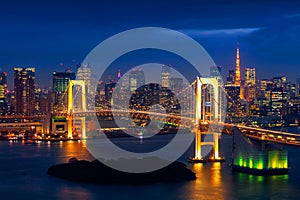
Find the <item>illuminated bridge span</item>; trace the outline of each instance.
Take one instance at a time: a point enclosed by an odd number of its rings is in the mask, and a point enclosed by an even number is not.
[[[257,140],[275,143],[279,144],[288,145],[300,146],[300,136],[299,134],[295,134],[277,131],[263,129],[259,128],[255,128],[243,126],[238,126],[240,125],[237,126],[243,134],[249,138],[255,139]]]
[[[153,112],[149,111],[129,110],[114,110],[102,109],[104,110],[89,111],[89,110],[82,112],[75,111],[72,114],[74,118],[79,117],[86,117],[90,116],[97,117],[129,117],[132,119],[149,120],[149,119],[168,122],[176,124],[187,127],[191,127],[195,126],[194,120],[193,118],[185,117],[178,115],[174,114],[169,114]],[[56,114],[57,117],[67,117],[68,113],[63,112],[61,113]]]
[[[196,136],[195,143],[195,156],[190,160],[193,162],[200,162],[204,161],[201,150],[203,145],[213,145],[213,151],[210,161],[223,161],[219,151],[219,141],[221,132],[232,135],[235,124],[222,124],[222,118],[226,118],[222,114],[222,91],[220,89],[218,78],[198,78],[185,89],[181,92],[185,92],[187,96],[191,94],[192,101],[188,104],[192,109],[191,113],[185,116],[182,116],[170,113],[166,114],[149,111],[135,110],[127,110],[121,109],[117,110],[101,109],[94,111],[87,110],[85,92],[85,87],[83,81],[71,80],[67,91],[68,99],[68,106],[66,110],[56,114],[55,117],[62,117],[67,119],[68,125],[68,138],[73,138],[73,133],[76,128],[74,121],[76,119],[81,119],[82,137],[85,137],[85,133],[86,117],[90,116],[103,117],[121,117],[130,118],[133,120],[155,120],[168,122],[188,128],[194,132]],[[248,127],[242,126],[237,126],[242,133],[249,139],[278,144],[300,146],[300,136],[293,134]],[[81,98],[82,102],[80,108],[73,109],[73,86],[76,85],[82,87]],[[202,136],[207,134],[213,134],[212,141],[202,141]],[[185,113],[185,109],[180,112]],[[209,126],[209,130],[205,129]],[[219,129],[223,126],[223,130]]]
[[[83,80],[70,80],[67,92],[67,107],[64,111],[56,113],[54,117],[58,117],[65,118],[67,122],[67,137],[72,138],[76,129],[75,120],[80,120],[81,124],[80,127],[83,139],[86,135],[86,116],[109,117],[116,117],[118,116],[132,119],[133,120],[156,120],[174,124],[189,128],[196,133],[196,137],[195,160],[202,160],[201,149],[203,145],[212,145],[214,148],[212,159],[220,159],[219,146],[219,131],[214,132],[211,128],[210,131],[204,132],[201,129],[202,124],[206,124],[211,121],[218,122],[226,116],[221,116],[221,110],[220,103],[221,99],[219,95],[221,91],[219,89],[219,79],[215,77],[213,78],[198,78],[185,89],[181,91],[186,98],[185,102],[187,110],[182,110],[180,111],[186,115],[182,116],[169,113],[168,114],[137,110],[113,110],[99,110],[96,112],[87,110],[86,101],[85,86]],[[77,98],[76,95],[80,92],[74,92],[73,85],[77,88],[81,88],[81,99],[79,104],[74,107],[73,102]],[[204,134],[213,134],[213,139],[209,142],[202,142],[201,135]]]
[[[285,132],[271,130],[259,128],[245,126],[233,124],[226,123],[222,124],[223,128],[222,132],[229,135],[233,135],[234,133],[234,127],[238,128],[245,136],[252,139],[261,141],[270,142],[278,144],[287,145],[300,146],[300,134],[297,134]]]

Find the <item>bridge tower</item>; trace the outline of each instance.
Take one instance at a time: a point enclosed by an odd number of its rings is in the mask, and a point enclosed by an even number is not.
[[[73,98],[73,86],[80,86],[82,90],[81,95],[81,102],[82,100],[81,107],[81,111],[84,112],[86,111],[86,89],[84,80],[70,80],[69,83],[67,91],[68,97],[67,110],[67,114],[68,132],[68,138],[72,138],[73,136],[73,130],[75,129],[73,113],[74,109]],[[82,134],[82,138],[85,138],[86,136],[86,132],[85,117],[80,117],[81,122]]]
[[[197,77],[196,82],[196,100],[195,98],[196,107],[195,122],[197,127],[195,135],[195,157],[190,159],[190,162],[206,162],[206,160],[203,158],[201,150],[203,145],[213,145],[213,155],[207,161],[213,162],[221,162],[225,161],[224,158],[220,157],[219,148],[219,130],[207,129],[208,123],[205,118],[205,99],[202,93],[202,85],[208,85],[212,86],[213,94],[211,98],[210,105],[213,109],[211,109],[211,117],[210,122],[214,122],[217,123],[221,122],[221,117],[219,112],[220,110],[220,103],[219,83],[216,77],[207,78],[203,78]],[[202,142],[202,134],[213,134],[213,142]]]

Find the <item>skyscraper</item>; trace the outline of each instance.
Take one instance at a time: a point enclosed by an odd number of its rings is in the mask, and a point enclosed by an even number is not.
[[[245,83],[246,85],[250,85],[252,86],[256,85],[256,69],[254,68],[246,68],[245,71]]]
[[[112,97],[114,89],[116,85],[116,82],[109,82],[111,83],[106,83],[105,86],[105,95],[106,103],[107,103],[106,105],[110,107],[113,103],[113,101]]]
[[[7,73],[5,72],[1,72],[0,75],[0,115],[6,115],[7,111]]]
[[[34,113],[35,99],[35,68],[14,68],[14,83],[15,101],[15,105],[16,115],[33,115]]]
[[[229,74],[227,78],[227,84],[229,85],[233,85],[235,81],[235,71],[233,70],[229,70]]]
[[[68,84],[70,80],[75,80],[75,73],[68,70],[64,71],[66,72],[53,72],[53,77],[52,75],[53,81],[53,91],[61,93],[65,92],[67,90]]]
[[[164,88],[170,87],[170,78],[171,70],[169,66],[163,65],[162,68],[161,79],[162,77],[162,87],[166,87]]]
[[[133,92],[134,91],[145,84],[145,77],[144,73],[142,69],[134,69],[130,72],[129,79],[129,88],[130,92]]]
[[[67,96],[65,93],[67,90],[68,85],[70,80],[75,80],[76,77],[74,72],[69,71],[71,70],[67,70],[64,72],[53,72],[52,78],[53,80],[53,91],[55,94],[55,101],[54,103],[55,105],[62,104],[66,106],[67,104]],[[50,102],[49,102],[47,103],[54,104]],[[64,108],[59,108],[62,109]]]
[[[81,65],[77,70],[77,78],[78,80],[82,80],[84,81],[86,86],[86,91],[89,93],[87,94],[91,94],[92,91],[91,86],[91,68],[87,65]]]
[[[254,99],[256,98],[256,72],[255,68],[246,68],[245,71],[245,77],[244,92],[244,96],[247,101],[250,102]]]
[[[183,86],[183,79],[181,78],[177,78],[173,77],[171,78],[170,79],[170,85],[172,92],[179,93],[181,90],[182,92]]]
[[[222,66],[211,66],[210,69],[210,76],[213,77],[220,77],[221,76],[221,72]]]
[[[300,97],[300,78],[297,78],[296,81],[296,97]]]
[[[234,84],[226,84],[225,86],[225,90],[227,94],[227,110],[228,114],[237,115],[237,114],[239,111],[239,103],[238,105],[240,92],[240,87]]]

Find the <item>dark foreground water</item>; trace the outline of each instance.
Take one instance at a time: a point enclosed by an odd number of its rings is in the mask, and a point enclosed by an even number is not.
[[[228,160],[224,163],[187,164],[197,175],[197,180],[188,182],[163,184],[164,183],[136,186],[131,186],[97,185],[71,182],[53,177],[47,175],[47,168],[54,164],[65,162],[72,157],[91,160],[93,159],[85,149],[83,142],[72,142],[29,144],[20,142],[0,141],[0,199],[109,199],[127,200],[138,199],[146,200],[161,199],[212,199],[212,200],[225,199],[299,199],[300,195],[300,148],[290,147],[285,147],[289,152],[289,162],[291,169],[289,175],[273,176],[266,177],[249,175],[240,173],[233,173],[230,168],[231,146],[231,136],[223,136],[221,144],[221,154]],[[179,160],[185,162],[193,155],[193,146]],[[118,140],[122,140],[125,138],[119,138]],[[168,136],[158,136],[161,137],[170,137]]]

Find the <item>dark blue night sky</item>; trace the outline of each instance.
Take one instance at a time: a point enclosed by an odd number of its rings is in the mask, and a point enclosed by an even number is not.
[[[76,63],[80,63],[95,46],[108,37],[121,31],[133,28],[149,26],[165,27],[183,32],[195,39],[207,50],[217,64],[223,66],[223,75],[227,74],[228,68],[234,68],[235,62],[235,50],[237,42],[239,42],[241,51],[241,67],[257,67],[258,78],[267,78],[278,75],[286,74],[289,80],[294,82],[296,78],[300,77],[299,68],[300,52],[300,1],[261,1],[257,0],[245,1],[208,1],[171,1],[167,0],[137,1],[133,0],[125,1],[108,0],[92,1],[14,1],[0,2],[0,67],[2,71],[6,71],[12,79],[14,66],[26,67],[31,66],[37,69],[37,82],[42,86],[51,86],[51,72],[57,70],[62,71],[72,64],[74,70]]]

